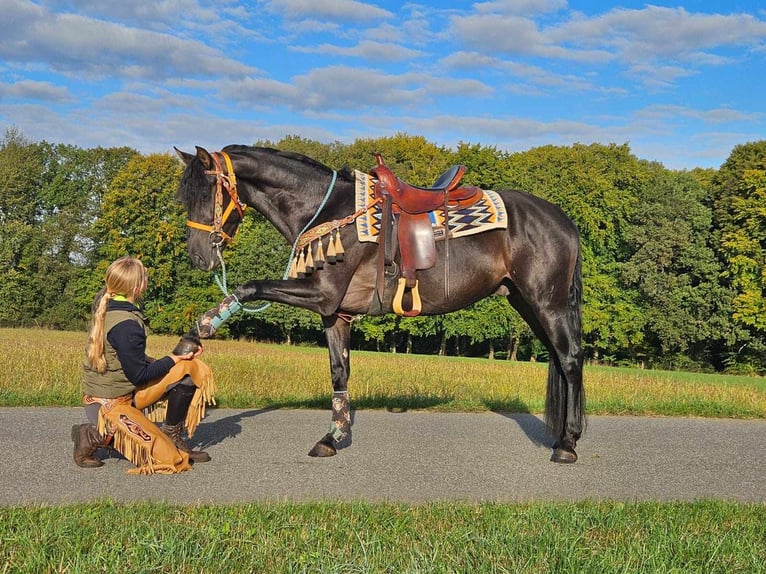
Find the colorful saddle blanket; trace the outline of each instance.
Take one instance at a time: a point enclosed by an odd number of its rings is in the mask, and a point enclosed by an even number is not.
[[[458,238],[499,228],[503,229],[507,227],[507,213],[505,205],[499,195],[495,191],[484,190],[482,198],[474,204],[463,208],[448,210],[448,224],[451,238]],[[360,242],[377,242],[380,231],[381,210],[379,205],[374,208],[366,211],[356,220],[357,235]],[[356,187],[356,208],[361,209],[369,205],[375,200],[372,176],[355,169]],[[429,213],[436,240],[444,239],[444,211],[440,209]]]

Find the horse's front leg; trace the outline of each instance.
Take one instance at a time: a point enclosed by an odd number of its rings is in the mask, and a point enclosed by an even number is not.
[[[326,309],[336,309],[339,302],[323,295],[316,285],[305,279],[288,281],[284,280],[251,281],[237,288],[232,294],[227,296],[215,307],[200,315],[193,328],[182,338],[199,343],[199,339],[206,339],[212,337],[220,326],[243,308],[243,303],[259,300],[281,303],[299,307],[316,312],[324,316]]]
[[[335,456],[337,449],[350,444],[351,438],[351,414],[347,386],[350,373],[349,347],[350,343],[350,323],[336,315],[322,317],[329,349],[331,376],[334,391],[332,401],[332,418],[329,432],[315,444],[308,456],[319,457]]]

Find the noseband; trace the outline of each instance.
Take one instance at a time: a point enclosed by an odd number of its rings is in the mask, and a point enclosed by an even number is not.
[[[247,206],[239,200],[236,178],[230,157],[226,152],[212,152],[211,156],[215,165],[215,170],[205,170],[205,175],[216,175],[216,186],[214,194],[214,211],[213,224],[209,225],[187,220],[187,226],[196,229],[209,232],[212,245],[217,248],[233,239],[222,229],[231,214],[235,209],[242,220],[244,210]],[[224,212],[223,205],[223,191],[224,187],[229,195],[230,201]],[[225,170],[222,163],[222,158],[225,165]]]

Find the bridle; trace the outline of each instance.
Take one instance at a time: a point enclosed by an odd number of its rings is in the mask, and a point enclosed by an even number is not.
[[[216,186],[214,194],[214,215],[212,225],[204,224],[187,219],[187,226],[196,229],[209,232],[212,245],[217,248],[231,241],[232,237],[225,232],[223,228],[232,212],[236,210],[241,219],[247,206],[241,202],[238,195],[236,178],[230,157],[225,151],[211,153],[215,166],[215,170],[205,170],[205,175],[216,175]],[[223,191],[224,187],[229,195],[230,201],[224,212],[223,205]]]

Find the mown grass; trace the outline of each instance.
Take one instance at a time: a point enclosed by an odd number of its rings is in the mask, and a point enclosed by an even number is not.
[[[226,505],[121,504],[106,500],[87,505],[48,506],[26,505],[0,507],[0,574],[53,572],[286,573],[756,573],[766,572],[766,505],[710,501],[692,503],[604,502],[505,504],[432,503],[419,505],[367,503],[281,503]],[[480,411],[489,409],[522,412],[542,411],[547,365],[468,359],[353,352],[351,387],[353,407]],[[766,382],[757,378],[588,367],[586,375],[589,414],[670,415],[766,418]],[[227,407],[328,407],[330,390],[327,350],[227,341],[208,341],[203,359],[213,367],[219,387],[218,404]],[[0,343],[4,356],[0,377],[0,406],[79,406],[84,333],[0,328]],[[176,338],[151,336],[150,352],[158,356],[173,348]]]
[[[620,503],[530,504],[518,505],[446,503],[422,505],[355,503],[267,504],[227,506],[176,506],[160,504],[117,504],[105,501],[88,506],[0,508],[0,572],[29,573],[55,572],[280,573],[434,573],[749,573],[766,572],[766,506],[717,502],[681,503]]]
[[[485,359],[406,355],[352,351],[350,389],[354,408],[428,409],[442,411],[498,411],[539,413],[543,410],[547,364],[490,360]],[[585,380],[588,414],[766,418],[766,378],[670,372],[590,366],[586,367]],[[272,345],[245,342],[212,340],[207,342],[203,359],[213,368],[219,388],[218,403],[222,407],[243,408],[328,408],[331,389],[327,349]],[[0,406],[72,406],[80,404],[81,365],[85,333],[19,329],[0,329],[0,345],[4,350],[4,366],[0,373]],[[175,345],[177,337],[151,336],[149,352],[160,357]]]

